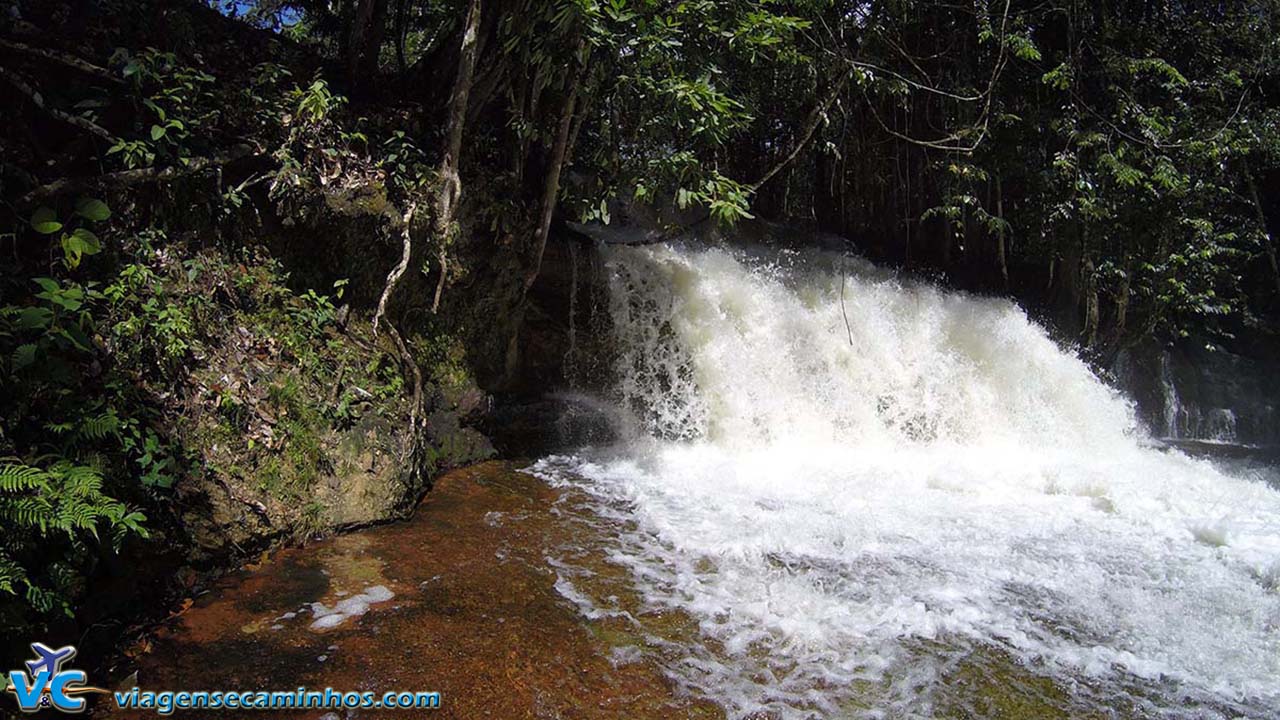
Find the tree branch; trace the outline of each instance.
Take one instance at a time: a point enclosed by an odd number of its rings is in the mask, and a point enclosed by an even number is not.
[[[103,68],[83,60],[76,56],[48,49],[32,47],[26,44],[6,39],[0,38],[0,48],[54,62],[85,75],[114,86],[123,87],[128,84],[122,78],[115,75]]]
[[[0,76],[30,99],[32,103],[49,115],[69,125],[94,135],[107,142],[114,143],[116,139],[108,131],[85,118],[72,115],[47,105],[42,95],[20,76],[5,68],[0,67]]]
[[[409,265],[412,255],[412,221],[417,208],[417,201],[410,203],[403,217],[402,236],[402,258],[389,274],[372,321],[374,334],[377,335],[380,321],[385,315],[388,303]],[[418,441],[418,420],[424,406],[423,397],[423,378],[421,370],[393,322],[386,322],[386,329],[393,341],[404,365],[408,368],[413,380],[413,394],[410,411],[411,443],[410,453],[415,453]]]
[[[432,314],[438,314],[439,307],[443,290],[446,283],[447,275],[447,254],[442,247],[438,252],[437,256],[440,264],[440,274],[435,289],[431,309]]]
[[[524,283],[524,293],[526,294],[538,275],[547,241],[559,191],[561,173],[569,152],[569,141],[575,106],[582,77],[585,73],[585,68],[579,68],[573,75],[561,110],[556,138],[551,153],[551,162],[548,168],[544,187],[539,224],[536,233],[531,266]],[[578,47],[580,52],[584,44],[580,41]]]
[[[211,167],[220,167],[242,159],[266,157],[245,145],[237,145],[227,151],[213,156],[192,158],[186,166],[172,166],[164,168],[151,167],[80,178],[64,178],[33,189],[19,199],[18,204],[25,205],[35,201],[69,192],[83,191],[109,185],[116,186],[127,186],[155,180],[163,180],[190,175]]]
[[[832,105],[839,96],[852,74],[852,68],[845,71],[834,85],[831,91],[823,101],[814,107],[807,120],[802,134],[787,154],[758,180],[748,188],[752,195],[764,184],[798,156],[811,139]]]

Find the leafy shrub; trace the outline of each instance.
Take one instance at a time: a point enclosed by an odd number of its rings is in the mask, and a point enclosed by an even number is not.
[[[97,255],[101,250],[101,244],[96,234],[82,225],[86,221],[92,223],[106,220],[110,215],[110,210],[102,201],[89,198],[81,198],[75,205],[75,216],[65,223],[59,219],[56,212],[47,206],[38,207],[30,219],[30,226],[41,235],[60,235],[60,245],[64,255],[64,264],[69,269],[76,269],[85,255]]]
[[[119,498],[138,494],[139,487],[169,487],[175,479],[176,458],[165,442],[138,417],[147,411],[132,383],[104,375],[103,326],[115,310],[155,281],[144,266],[130,265],[103,291],[96,282],[75,280],[83,259],[102,251],[102,241],[86,226],[110,218],[110,209],[100,200],[82,197],[64,220],[51,208],[39,207],[28,222],[35,237],[52,239],[66,277],[36,277],[27,282],[28,291],[0,306],[0,402],[6,409],[0,421],[0,518],[6,531],[0,538],[0,594],[22,598],[25,608],[21,623],[60,612],[68,613],[102,554],[116,551],[128,536],[146,537],[145,516]],[[152,322],[145,333],[167,343],[163,322]],[[120,337],[108,329],[109,343],[119,344]],[[128,468],[136,464],[140,472],[132,478]],[[166,315],[158,305],[152,307],[161,319]],[[141,338],[128,347],[148,346]]]
[[[115,350],[124,358],[140,366],[154,365],[165,371],[173,371],[186,356],[194,341],[195,331],[190,311],[168,299],[152,271],[143,265],[132,263],[123,269],[115,282],[105,288],[103,294],[111,303],[114,314],[118,319],[111,328]]]
[[[123,164],[129,168],[150,167],[158,158],[181,164],[188,163],[193,153],[193,146],[202,129],[215,123],[219,111],[211,90],[215,78],[202,70],[179,63],[174,53],[161,52],[152,48],[137,53],[121,48],[112,56],[112,63],[119,67],[122,77],[131,84],[138,97],[145,128],[141,137],[120,139],[108,151],[108,155],[119,155]]]

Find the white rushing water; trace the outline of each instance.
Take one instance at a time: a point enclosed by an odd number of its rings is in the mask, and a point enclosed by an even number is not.
[[[697,638],[665,656],[664,667],[685,687],[721,701],[735,716],[765,709],[784,717],[930,717],[956,680],[957,668],[985,657],[1005,657],[1022,672],[1050,678],[1075,703],[1128,709],[1121,714],[1195,717],[1280,715],[1280,492],[1256,478],[1227,476],[1202,461],[1143,445],[1130,405],[1010,302],[949,292],[818,251],[767,256],[735,250],[654,246],[606,250],[617,344],[617,398],[643,431],[623,446],[542,460],[532,470],[551,481],[584,488],[617,529],[609,561],[625,567],[646,611],[682,611],[697,622]],[[607,613],[617,597],[592,598],[574,589],[574,574],[562,569],[561,591],[594,613]]]

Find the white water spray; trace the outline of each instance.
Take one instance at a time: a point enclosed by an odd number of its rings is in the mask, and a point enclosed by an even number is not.
[[[550,480],[580,485],[600,501],[598,511],[622,521],[610,561],[627,566],[648,610],[680,610],[697,620],[700,638],[664,661],[673,678],[742,714],[765,709],[783,716],[930,716],[959,664],[990,650],[1056,682],[1079,702],[1120,706],[1155,715],[1264,715],[1280,707],[1280,493],[1259,480],[1227,476],[1200,461],[1143,445],[1130,406],[1009,302],[950,293],[860,264],[846,276],[836,256],[811,251],[763,259],[736,250],[653,247],[608,249],[618,361],[616,394],[650,436],[614,450],[543,460],[533,470]]]

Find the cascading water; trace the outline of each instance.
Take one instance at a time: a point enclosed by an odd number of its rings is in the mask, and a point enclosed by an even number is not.
[[[627,569],[639,609],[614,596],[583,590],[593,572],[561,560],[561,591],[595,613],[634,617],[641,612],[686,614],[697,627],[677,643],[651,632],[648,644],[678,684],[722,702],[735,716],[763,710],[785,717],[927,717],[935,714],[967,667],[985,668],[990,682],[1002,682],[991,658],[1003,658],[1020,673],[1048,679],[1072,709],[1128,708],[1123,714],[1188,717],[1280,715],[1280,492],[1256,478],[1227,476],[1205,463],[1143,444],[1130,406],[1009,302],[947,292],[860,264],[847,274],[837,256],[816,251],[766,256],[737,250],[653,246],[606,249],[617,356],[615,396],[644,432],[621,446],[544,459],[531,470],[550,481],[583,488],[615,530],[608,562]]]

